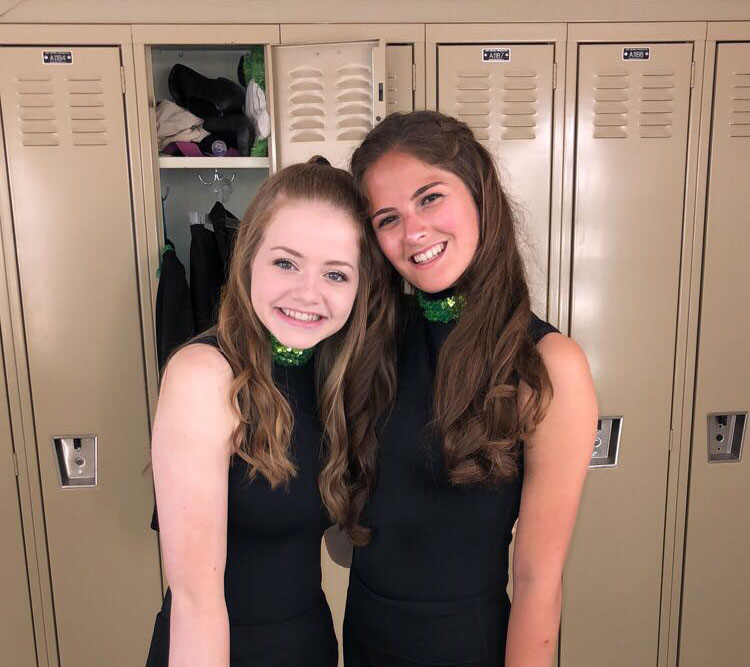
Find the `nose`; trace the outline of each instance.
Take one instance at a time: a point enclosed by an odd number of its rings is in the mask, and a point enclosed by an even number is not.
[[[416,246],[421,245],[426,236],[426,230],[425,226],[418,216],[410,212],[404,214],[402,219],[403,223],[404,239],[407,245]]]
[[[318,303],[320,299],[320,294],[318,289],[317,278],[312,271],[307,271],[301,273],[293,291],[294,297],[302,304],[309,305]]]

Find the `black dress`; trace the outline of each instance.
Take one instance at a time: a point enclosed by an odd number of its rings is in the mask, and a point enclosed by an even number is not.
[[[378,434],[379,447],[377,481],[363,514],[364,523],[373,528],[373,539],[366,547],[354,549],[344,625],[344,651],[346,667],[418,667],[424,665],[495,667],[503,665],[510,604],[506,591],[508,579],[508,551],[520,505],[523,468],[520,456],[518,478],[495,488],[479,485],[454,486],[447,482],[443,465],[442,444],[430,426],[433,419],[433,389],[439,349],[454,325],[430,322],[416,312],[409,319],[397,356],[397,394],[393,410]],[[528,332],[535,343],[555,328],[532,314]]]
[[[272,490],[264,478],[258,476],[251,482],[246,478],[247,464],[237,456],[233,457],[229,470],[227,545],[225,577],[225,595],[230,627],[230,667],[336,667],[338,659],[338,649],[329,608],[321,587],[321,537],[330,523],[321,501],[317,483],[321,462],[321,432],[316,407],[313,361],[298,367],[273,366],[273,379],[291,405],[295,420],[290,452],[299,471],[287,488]],[[161,611],[157,617],[146,667],[168,667],[170,595],[168,590]],[[218,346],[215,336],[199,341]]]

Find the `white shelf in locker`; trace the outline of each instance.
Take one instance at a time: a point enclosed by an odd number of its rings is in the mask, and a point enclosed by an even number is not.
[[[269,157],[185,157],[159,156],[159,169],[198,169],[227,168],[268,169],[270,165]]]

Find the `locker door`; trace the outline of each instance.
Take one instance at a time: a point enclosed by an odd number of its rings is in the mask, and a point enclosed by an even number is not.
[[[148,411],[139,303],[119,51],[115,48],[53,48],[20,47],[0,49],[0,87],[22,308],[34,416],[60,663],[64,665],[143,665],[154,616],[160,601],[160,573],[157,540],[148,525],[153,502],[151,478],[144,470],[149,460]],[[58,54],[45,61],[45,52]]]
[[[649,59],[626,59],[628,44],[587,44],[579,46],[571,308],[570,333],[586,350],[597,389],[602,418],[621,418],[618,443],[617,422],[612,423],[609,456],[591,460],[603,466],[590,470],[564,579],[561,636],[561,667],[604,665],[611,667],[656,664],[671,416],[690,90],[692,44],[685,43],[647,45],[650,49],[633,54]],[[607,422],[602,422],[602,439],[607,445]]]
[[[324,155],[333,165],[347,169],[352,153],[367,133],[385,114],[385,46],[377,41],[330,44],[294,45],[277,45],[269,47],[273,105],[275,169],[307,160],[315,154]]]
[[[554,46],[550,44],[476,45],[442,45],[438,45],[438,110],[465,122],[472,128],[476,138],[488,148],[498,162],[502,181],[515,203],[519,214],[520,232],[520,246],[527,268],[534,311],[544,318],[546,312],[548,275],[552,149],[553,87]]]
[[[14,462],[13,440],[11,433],[4,364],[0,344],[0,444],[0,514],[0,573],[0,589],[2,593],[0,600],[0,643],[3,653],[3,661],[18,667],[37,667],[32,617],[20,506]]]
[[[721,43],[717,49],[708,198],[694,411],[683,583],[679,657],[680,667],[728,667],[747,663],[750,652],[750,637],[747,631],[750,612],[750,519],[746,510],[750,505],[750,464],[748,460],[748,426],[730,418],[723,425],[713,413],[750,413],[750,354],[747,343],[750,326],[750,264],[747,257],[750,244],[748,173],[750,169],[750,43]],[[744,435],[744,452],[739,452],[739,439]]]

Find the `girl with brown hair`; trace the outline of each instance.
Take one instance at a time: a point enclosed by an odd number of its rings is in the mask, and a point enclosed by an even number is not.
[[[368,206],[367,238],[382,251],[375,273],[367,342],[348,379],[347,409],[351,420],[350,504],[344,525],[355,543],[344,628],[346,667],[468,666],[549,667],[553,658],[560,617],[562,571],[596,431],[597,405],[587,360],[578,345],[532,313],[522,260],[517,247],[513,215],[490,155],[465,124],[435,111],[390,115],[369,133],[350,162],[355,184]],[[513,607],[507,596],[509,543],[518,517],[513,567]],[[403,281],[415,288],[415,296],[404,294]]]
[[[155,625],[147,667],[185,666],[334,667],[339,658],[330,612],[321,588],[320,549],[322,532],[345,510],[346,497],[341,481],[346,476],[348,439],[343,404],[343,378],[348,364],[363,343],[369,290],[370,257],[361,228],[360,211],[349,173],[327,165],[311,163],[287,167],[261,185],[239,228],[216,326],[179,349],[167,363],[162,380],[152,439],[152,459],[165,570],[170,586]]]

